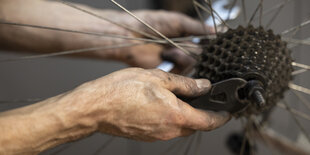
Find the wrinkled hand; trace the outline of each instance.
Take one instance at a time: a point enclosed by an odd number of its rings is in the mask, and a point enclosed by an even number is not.
[[[231,118],[227,113],[218,113],[205,111],[196,109],[178,98],[178,96],[187,97],[193,97],[201,95],[207,92],[210,88],[210,82],[205,79],[199,79],[195,80],[190,78],[168,73],[158,70],[147,70],[136,68],[131,68],[116,72],[99,79],[87,83],[80,86],[71,93],[66,96],[70,98],[75,97],[78,103],[69,107],[79,107],[83,117],[79,118],[72,118],[75,120],[90,120],[94,121],[99,131],[110,134],[145,141],[166,140],[181,136],[186,136],[191,134],[197,130],[209,131],[222,125]]]

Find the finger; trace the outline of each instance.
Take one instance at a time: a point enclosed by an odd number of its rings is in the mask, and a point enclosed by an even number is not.
[[[182,21],[181,27],[181,31],[182,31],[184,35],[202,35],[211,34],[215,34],[215,29],[212,27],[205,25],[202,23],[198,21],[188,17],[188,16],[183,15],[183,18],[181,15],[180,17]]]
[[[135,14],[149,24],[154,28],[168,37],[178,37],[186,35],[204,35],[206,34],[205,30],[207,30],[207,34],[214,34],[215,32],[213,28],[208,26],[203,27],[201,23],[198,21],[186,15],[179,13],[175,12],[163,11],[148,11],[142,10],[144,11],[136,11]],[[141,24],[138,24],[138,27],[142,30],[152,34],[153,34],[157,35]]]
[[[167,73],[157,69],[156,69],[152,72],[154,76],[157,83],[161,86],[167,89],[172,92],[176,95],[186,97],[194,97],[202,95],[206,93],[210,90],[211,86],[210,81],[206,79],[194,79],[178,75],[171,73]]]
[[[139,67],[147,69],[148,68],[154,68],[160,64],[162,60],[160,55],[163,50],[163,47],[157,44],[148,44],[144,45],[136,46],[129,48],[129,52],[125,52],[121,51],[120,53],[124,52],[122,53],[125,53],[120,55],[125,58],[120,60],[124,62],[125,62],[131,66],[135,67]]]
[[[178,100],[180,106],[181,104],[182,112],[182,113],[185,119],[183,126],[183,127],[195,130],[209,131],[217,128],[223,125],[231,119],[231,117],[229,113],[227,112],[215,112],[197,109],[196,109],[192,107],[188,104],[179,99]]]
[[[174,73],[186,75],[185,74],[191,71],[194,66],[196,62],[197,61],[193,58],[187,55],[183,52],[180,50],[176,48],[171,48],[167,50],[164,50],[161,55],[162,59],[165,60],[172,62],[175,64],[175,67],[169,72]]]

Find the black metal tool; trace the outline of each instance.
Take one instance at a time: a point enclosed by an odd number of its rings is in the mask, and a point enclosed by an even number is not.
[[[196,99],[189,103],[194,107],[208,110],[219,111],[227,111],[231,113],[235,113],[240,111],[244,109],[249,103],[246,97],[242,96],[242,91],[246,86],[248,82],[246,80],[239,78],[233,78],[225,80],[213,84],[211,89],[207,94],[200,97]]]

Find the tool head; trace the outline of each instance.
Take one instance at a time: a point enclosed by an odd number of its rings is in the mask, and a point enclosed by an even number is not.
[[[195,107],[207,110],[220,111],[227,111],[231,113],[236,113],[241,111],[245,108],[246,108],[249,102],[247,102],[246,98],[242,97],[240,91],[242,91],[246,86],[248,82],[240,78],[233,78],[225,80],[213,84],[211,89],[207,94],[200,97],[192,101],[190,104]]]

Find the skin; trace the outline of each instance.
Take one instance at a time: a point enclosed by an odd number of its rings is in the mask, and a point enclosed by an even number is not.
[[[88,32],[112,34],[121,35],[131,37],[144,37],[139,34],[132,32],[108,22],[97,18],[67,6],[58,2],[38,0],[0,0],[0,14],[1,20],[12,22],[44,26]],[[26,27],[21,27],[4,25],[0,25],[0,41],[2,48],[14,50],[46,53],[93,47],[100,47],[108,45],[116,45],[132,43],[139,43],[139,41],[109,38],[47,30],[37,29]],[[100,59],[107,59],[120,61],[134,67],[153,68],[160,64],[162,60],[162,55],[179,55],[178,59],[172,56],[167,59],[176,63],[176,73],[186,69],[185,66],[192,66],[195,62],[192,58],[185,55],[179,50],[170,50],[171,46],[166,47],[156,44],[151,44],[136,46],[129,48],[120,48],[112,50],[98,51],[83,53],[78,56]],[[163,11],[155,11],[144,10],[140,11],[134,11],[134,14],[141,18],[166,36],[171,38],[175,37],[179,37],[187,35],[200,35],[205,34],[204,30],[199,22],[179,13]],[[100,10],[81,5],[75,4],[78,6],[121,24],[148,33],[155,34],[148,28],[126,13],[112,10]],[[213,29],[207,27],[210,33],[213,33]]]
[[[168,140],[176,137],[187,136],[198,130],[207,131],[217,128],[226,123],[231,118],[226,112],[218,113],[196,109],[180,99],[197,97],[208,92],[211,86],[207,79],[194,79],[154,69],[130,68],[115,72],[103,77],[83,84],[73,90],[31,105],[0,113],[0,154],[35,154],[58,145],[83,138],[92,134],[98,132],[144,141]],[[56,2],[33,0],[0,0],[0,19],[7,21],[54,27],[91,32],[101,32],[138,37],[143,37],[125,29],[97,19]],[[93,36],[14,26],[0,25],[0,44],[2,49],[7,49],[46,53],[89,47],[106,46],[115,44],[133,42],[128,40],[105,38],[97,38]],[[162,60],[161,55],[177,64],[175,71],[180,72],[194,61],[174,48],[167,49],[156,44],[148,44],[142,46],[104,51],[97,51],[79,55],[80,56],[101,59],[109,59],[121,61],[133,66],[152,68],[158,65]],[[160,31],[169,37],[176,37],[186,34],[198,34],[203,32],[200,24],[196,21],[181,14],[161,11],[137,11],[136,14],[148,22]],[[105,11],[87,8],[93,12],[109,17],[114,16],[113,20],[126,24],[144,31],[149,32],[143,25],[131,18],[126,14],[114,11]]]

